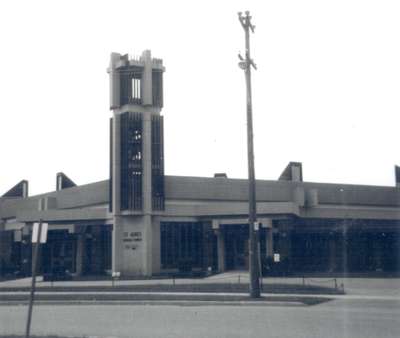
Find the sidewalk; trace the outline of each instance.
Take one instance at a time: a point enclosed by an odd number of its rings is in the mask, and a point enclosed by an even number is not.
[[[41,277],[38,278],[36,300],[40,302],[117,302],[122,303],[131,302],[200,302],[204,301],[218,303],[236,302],[240,305],[244,302],[255,302],[248,295],[248,272],[230,272],[205,278],[175,279],[124,280],[116,280],[113,287],[112,280],[74,281],[43,282]],[[263,278],[264,290],[262,304],[284,302],[288,304],[307,305],[333,299],[343,299],[400,300],[400,278],[336,278],[336,285],[344,284],[346,295],[332,294],[329,290],[334,290],[334,278],[274,278]],[[17,280],[0,282],[0,302],[19,302],[25,303],[28,298],[31,278],[25,278]],[[278,292],[284,289],[285,285],[287,290],[282,293]],[[311,289],[310,293],[304,292]]]
[[[106,292],[117,291],[158,292],[202,292],[219,293],[223,292],[236,293],[248,293],[249,277],[247,272],[230,272],[204,278],[154,279],[135,279],[114,280],[79,280],[69,281],[43,282],[42,276],[37,278],[36,287],[38,291],[56,292],[65,291],[88,292],[86,291]],[[280,293],[289,294],[293,293],[308,294],[334,294],[343,293],[341,286],[337,280],[332,278],[321,280],[311,280],[300,278],[264,278],[262,284],[262,291],[270,293]],[[0,293],[6,291],[15,292],[26,291],[30,290],[31,278],[24,278],[24,279],[2,282],[0,284]]]
[[[116,280],[114,284],[120,286],[151,285],[174,285],[197,284],[212,284],[216,283],[241,284],[249,284],[249,274],[245,271],[233,271],[202,278],[168,278],[136,279],[126,279]],[[111,279],[107,279],[101,280],[97,279],[91,280],[80,280],[66,281],[44,282],[42,276],[38,276],[36,280],[38,287],[61,286],[65,287],[86,286],[109,286],[113,285]],[[295,284],[299,285],[303,284],[303,277],[265,277],[261,280],[263,284]],[[7,287],[30,287],[31,277],[0,282],[0,289]],[[334,287],[334,278],[306,278],[304,282],[308,285],[316,285],[330,287]],[[336,278],[339,286],[341,282],[341,278]]]
[[[306,306],[319,304],[334,299],[327,295],[283,294],[272,294],[262,293],[260,298],[256,299],[250,298],[248,293],[198,292],[145,292],[123,291],[113,291],[109,292],[105,291],[98,292],[94,291],[83,292],[67,291],[68,292],[60,291],[55,292],[38,290],[35,295],[35,303],[43,305],[47,304],[60,305],[74,304],[87,305],[109,304],[130,305],[201,305],[248,305],[269,306],[273,305],[286,306]],[[4,291],[0,293],[0,305],[24,305],[28,304],[30,291],[12,292]]]

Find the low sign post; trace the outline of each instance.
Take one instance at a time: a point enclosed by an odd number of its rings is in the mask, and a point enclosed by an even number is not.
[[[34,246],[33,258],[32,271],[32,279],[30,296],[28,314],[25,337],[28,338],[30,337],[30,330],[34,297],[36,282],[36,273],[38,256],[41,243],[45,243],[47,239],[47,235],[48,223],[42,223],[42,219],[38,223],[34,223],[33,227],[32,236],[32,243]]]
[[[114,288],[114,284],[116,280],[120,278],[121,273],[119,272],[112,272],[112,285]]]

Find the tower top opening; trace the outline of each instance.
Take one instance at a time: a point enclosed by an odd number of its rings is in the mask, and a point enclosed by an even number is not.
[[[118,53],[111,53],[110,64],[108,71],[110,78],[110,109],[115,110],[122,110],[141,111],[144,109],[159,112],[163,105],[163,87],[162,74],[165,70],[162,59],[156,58],[151,58],[151,50],[146,50],[139,56],[134,56],[127,54],[122,55]]]

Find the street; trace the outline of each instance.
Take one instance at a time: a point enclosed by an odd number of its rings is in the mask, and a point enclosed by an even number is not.
[[[400,315],[400,302],[397,298],[383,299],[340,299],[314,306],[250,306],[246,305],[232,306],[219,305],[215,306],[129,305],[39,305],[34,308],[33,317],[32,334],[56,334],[70,336],[125,337],[183,337],[187,338],[212,337],[218,338],[229,337],[265,337],[294,338],[330,337],[369,338],[400,337],[400,326],[398,322]],[[27,310],[27,306],[0,306],[0,334],[23,334]]]

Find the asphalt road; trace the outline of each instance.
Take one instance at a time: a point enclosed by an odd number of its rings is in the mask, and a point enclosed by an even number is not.
[[[192,338],[197,337],[233,338],[237,337],[302,338],[324,337],[373,338],[400,337],[400,301],[396,299],[340,299],[314,306],[201,306],[141,305],[59,305],[55,306],[43,305],[34,307],[32,334],[56,334],[70,336],[124,337],[134,338],[177,337]],[[23,334],[27,310],[27,306],[0,306],[0,335],[9,334]]]

